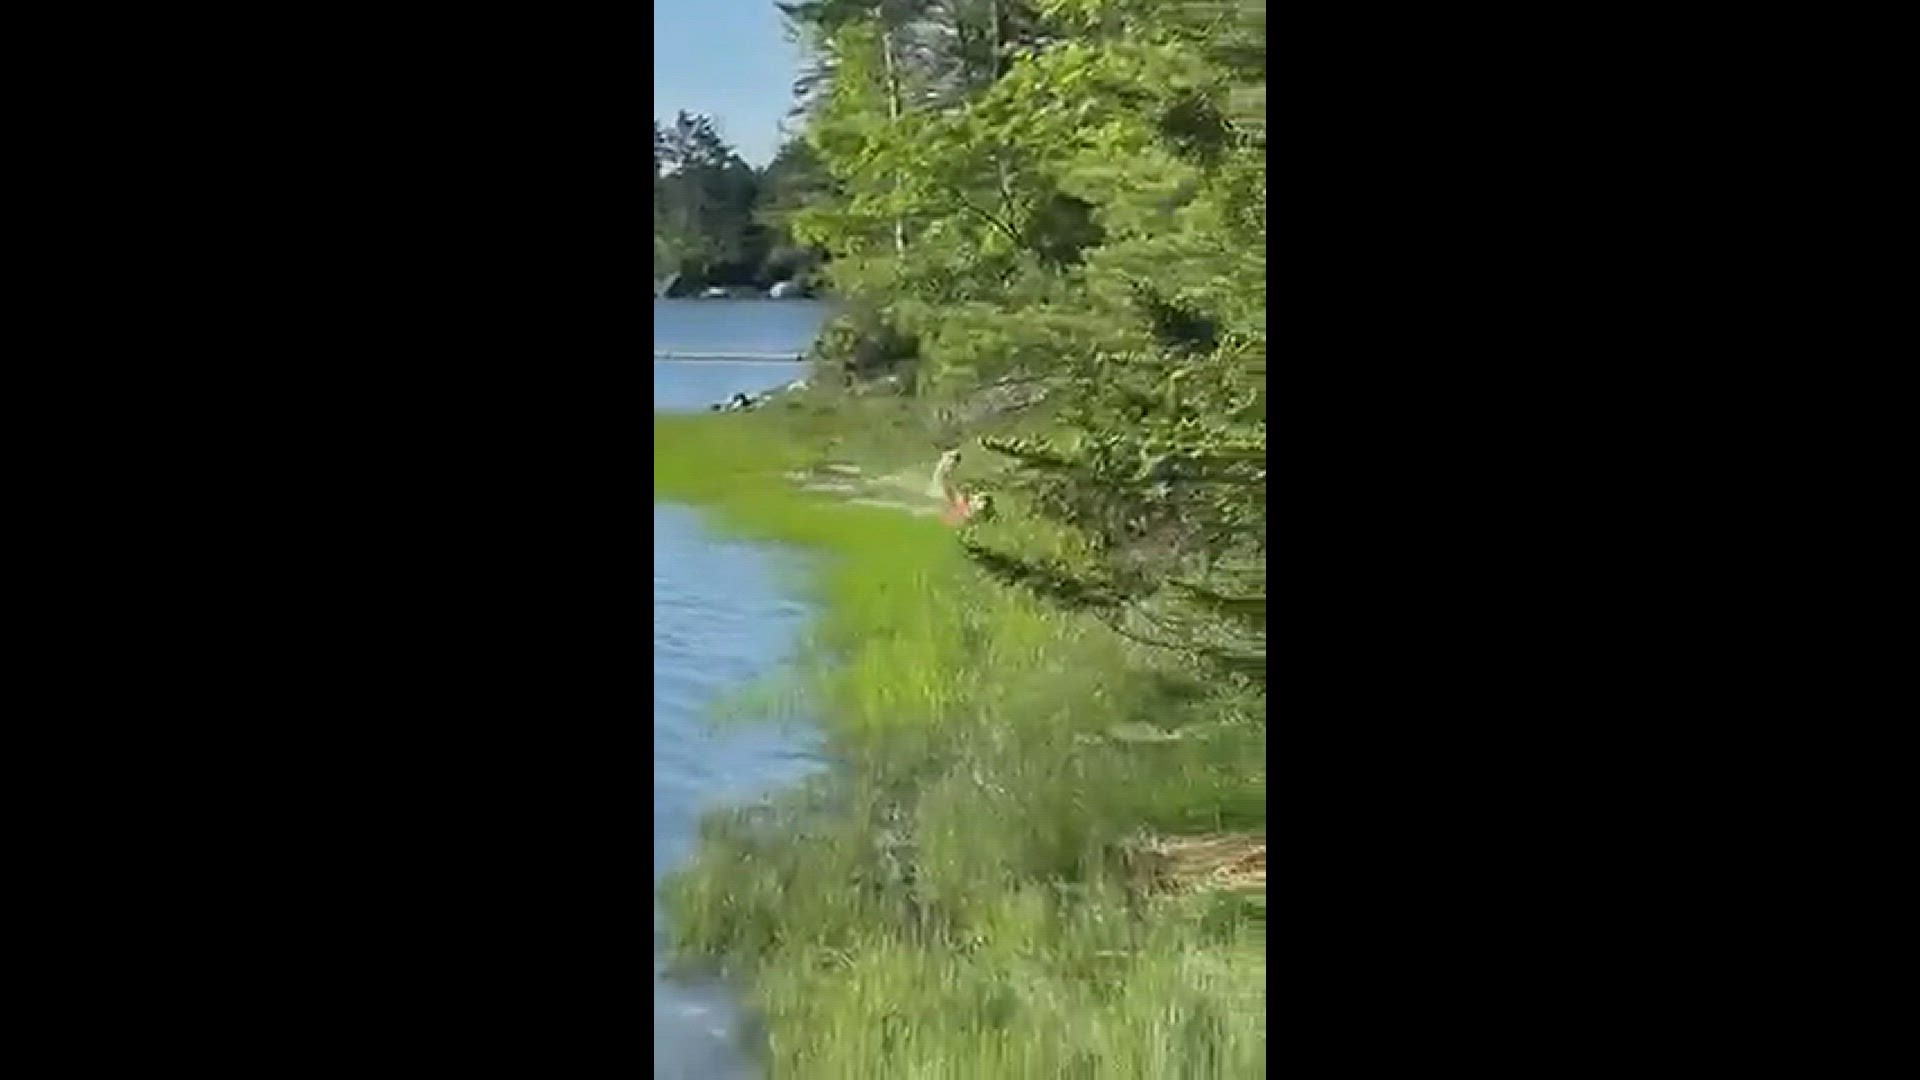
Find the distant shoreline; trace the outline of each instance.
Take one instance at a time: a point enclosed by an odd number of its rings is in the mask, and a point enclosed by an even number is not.
[[[689,361],[787,363],[805,362],[805,353],[718,353],[696,352],[668,352],[656,351],[653,357],[654,361]]]

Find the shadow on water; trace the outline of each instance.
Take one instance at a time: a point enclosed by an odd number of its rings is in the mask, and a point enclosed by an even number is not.
[[[781,579],[798,567],[798,556],[772,545],[731,541],[708,532],[692,509],[662,503],[654,507],[654,789],[655,851],[653,871],[656,893],[665,874],[692,853],[703,813],[721,806],[748,803],[793,784],[822,765],[817,730],[800,721],[715,723],[715,703],[773,671],[794,652],[809,612],[784,592]],[[667,978],[664,915],[657,898],[654,907],[655,1077],[664,1080],[726,1078],[758,1075],[744,1017],[732,992],[718,984]]]

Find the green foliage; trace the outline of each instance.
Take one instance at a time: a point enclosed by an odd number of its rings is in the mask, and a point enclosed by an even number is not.
[[[919,341],[876,307],[855,301],[830,320],[823,329],[814,347],[817,367],[837,368],[847,384],[897,372],[918,358]]]
[[[1257,832],[1265,827],[1264,727],[1252,696],[1164,668],[1097,623],[989,582],[954,546],[948,529],[928,519],[806,495],[779,478],[805,461],[804,445],[836,429],[849,437],[835,457],[872,463],[891,405],[836,405],[833,417],[806,412],[657,418],[654,451],[656,491],[705,506],[735,532],[804,544],[817,557],[811,592],[823,611],[802,676],[842,767],[769,805],[709,818],[695,862],[670,881],[666,900],[683,963],[706,962],[742,976],[766,1028],[767,1075],[778,1077],[1248,1077],[1264,1075],[1265,907],[1238,895],[1144,895],[1124,853],[1138,833]],[[1170,741],[1132,742],[1114,733],[1145,727],[1182,732]],[[1028,546],[1051,549],[1064,541],[1033,522]]]
[[[682,948],[749,970],[768,1023],[772,1074],[787,1076],[1261,1076],[1264,902],[1153,899],[1130,885],[1114,853],[1133,833],[1263,832],[1266,647],[1266,230],[1264,5],[1232,0],[807,0],[780,5],[812,60],[798,101],[809,171],[764,219],[820,253],[843,310],[817,345],[817,366],[855,383],[899,375],[904,394],[826,396],[747,418],[702,418],[656,428],[656,489],[726,507],[735,523],[843,555],[826,576],[819,702],[837,734],[843,771],[770,815],[716,822],[696,866],[674,885]],[[798,445],[832,440],[835,456],[892,471],[948,445],[985,446],[957,469],[958,482],[992,491],[997,514],[962,531],[876,508],[806,506],[767,470],[799,465]],[[1107,735],[1117,723],[1183,735],[1116,745]],[[841,378],[815,378],[817,395],[838,393]]]
[[[709,118],[682,113],[668,129],[654,124],[653,177],[653,275],[657,282],[677,273],[686,288],[710,284],[766,288],[776,281],[793,280],[808,286],[817,280],[824,253],[794,240],[789,221],[797,208],[824,197],[824,175],[806,145],[795,140],[783,147],[766,169],[757,172],[744,162],[720,136]]]
[[[1117,629],[1250,679],[1264,679],[1265,283],[1264,7],[1247,3],[1163,3],[1158,0],[1065,0],[1003,5],[904,1],[789,4],[787,14],[827,64],[816,71],[805,137],[833,182],[790,218],[797,236],[831,253],[834,289],[870,313],[822,344],[867,371],[892,342],[911,339],[929,401],[950,401],[1008,379],[1041,379],[1059,405],[1056,428],[1019,442],[987,441],[1012,464],[1013,507],[1082,535],[1088,556],[1076,566],[1045,562],[981,529],[966,545],[981,567],[1064,602],[1100,608]]]

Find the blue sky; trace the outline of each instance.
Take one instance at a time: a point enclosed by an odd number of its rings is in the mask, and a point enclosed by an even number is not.
[[[782,140],[779,128],[792,103],[791,88],[802,64],[799,49],[786,41],[782,19],[772,0],[654,0],[654,77],[655,119],[669,124],[679,109],[712,116],[721,134],[749,164],[765,166]]]

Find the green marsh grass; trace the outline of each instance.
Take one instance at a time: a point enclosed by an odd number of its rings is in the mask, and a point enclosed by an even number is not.
[[[1265,1075],[1265,895],[1145,889],[1124,855],[1130,840],[1146,835],[1265,832],[1265,704],[1243,692],[1204,684],[1098,626],[988,582],[966,562],[949,528],[936,520],[801,492],[782,475],[830,457],[878,471],[933,454],[896,426],[854,423],[846,414],[799,410],[655,419],[655,496],[701,506],[734,534],[792,543],[812,553],[806,586],[820,612],[795,682],[746,692],[743,703],[803,700],[821,718],[836,766],[767,805],[710,816],[694,860],[668,882],[667,895],[679,957],[739,977],[762,1021],[769,1076],[810,1078],[1237,1077]],[[1205,735],[1143,744],[1110,736],[1127,723]]]

